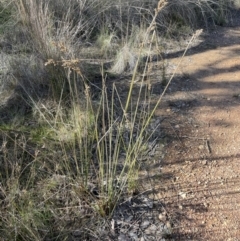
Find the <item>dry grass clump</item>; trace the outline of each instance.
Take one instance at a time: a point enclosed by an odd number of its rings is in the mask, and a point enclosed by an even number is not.
[[[100,54],[107,59],[112,58],[116,53],[116,48],[118,48],[118,43],[117,45],[118,39],[118,38],[114,32],[110,32],[107,30],[103,29],[100,33],[97,39],[96,43],[97,45],[100,49]]]
[[[177,37],[183,35],[189,35],[189,33],[192,33],[192,29],[204,26],[204,24],[207,28],[211,25],[221,25],[225,24],[228,20],[229,12],[230,7],[232,7],[232,2],[228,0],[215,1],[213,0],[202,0],[198,1],[186,0],[172,0],[168,1],[168,5],[164,8],[163,13],[159,15],[157,23],[158,23],[160,29],[164,30],[168,37]]]
[[[1,123],[1,150],[0,157],[1,167],[0,171],[1,185],[1,207],[0,214],[1,218],[0,229],[1,236],[11,240],[44,240],[48,239],[63,240],[78,231],[82,240],[93,235],[97,236],[101,235],[101,219],[111,216],[117,204],[123,195],[130,195],[137,187],[137,181],[139,165],[138,159],[142,153],[142,146],[146,142],[145,131],[152,114],[144,109],[140,112],[140,93],[135,108],[131,97],[132,87],[130,87],[129,94],[126,104],[121,101],[117,88],[113,85],[111,95],[107,90],[105,81],[103,77],[100,98],[96,104],[91,98],[91,90],[87,82],[82,75],[78,59],[66,59],[56,60],[51,58],[40,68],[49,67],[62,69],[68,88],[68,101],[64,100],[63,87],[59,96],[46,103],[48,98],[33,94],[34,88],[21,81],[32,81],[28,78],[37,68],[35,59],[32,59],[20,73],[26,73],[25,76],[14,74],[25,94],[21,97],[27,100],[32,110],[25,116],[24,125],[5,124]],[[116,98],[120,104],[117,110],[115,104]],[[79,80],[82,80],[82,89],[78,86]],[[58,46],[58,48],[62,47],[66,53],[65,45]],[[36,72],[35,77],[37,77],[40,72]],[[23,65],[15,69],[20,70]]]
[[[195,1],[133,1],[124,0],[119,2],[108,0],[103,1],[93,0],[86,1],[74,0],[31,0],[14,0],[10,3],[1,0],[1,4],[6,8],[10,5],[14,15],[15,22],[11,27],[17,31],[3,36],[12,40],[14,56],[8,68],[8,72],[14,80],[13,89],[17,97],[0,107],[1,118],[0,127],[0,236],[7,240],[66,240],[75,235],[81,240],[92,239],[103,240],[107,220],[113,213],[120,200],[131,195],[138,189],[138,172],[141,165],[141,157],[145,155],[154,130],[149,131],[148,127],[153,115],[172,79],[166,83],[166,87],[155,106],[150,109],[151,97],[151,82],[144,87],[142,78],[138,93],[133,96],[133,90],[140,63],[144,53],[148,53],[146,63],[142,66],[141,73],[145,77],[151,70],[147,64],[153,47],[154,51],[160,47],[158,43],[159,31],[171,16],[174,21],[181,22],[184,17],[184,9],[193,14],[197,6]],[[104,62],[109,59],[113,62],[111,71],[118,74],[131,69],[132,77],[125,100],[121,94],[116,84],[106,85],[109,72],[105,75]],[[90,61],[97,62],[94,68],[98,68],[101,84],[94,82],[93,75],[87,79],[85,73],[90,72]],[[87,53],[81,55],[86,47],[97,50],[95,55],[89,60]],[[213,1],[198,1],[199,7],[205,13],[204,4],[217,3]],[[173,10],[176,4],[181,11]],[[21,39],[21,44],[17,45],[17,39]],[[98,90],[99,94],[93,98]],[[173,13],[177,16],[174,20]]]
[[[120,74],[127,70],[132,71],[133,71],[134,67],[136,66],[137,58],[136,54],[132,52],[132,49],[126,44],[118,53],[116,57],[116,60],[114,65],[112,66],[111,71],[111,72],[115,73]]]
[[[114,64],[120,66],[127,65],[132,63],[135,50],[139,48],[139,42],[144,31],[150,23],[155,14],[154,10],[159,1],[146,2],[145,0],[139,1],[134,1],[124,0],[120,2],[116,2],[111,0],[102,1],[94,0],[87,1],[71,0],[66,1],[40,0],[41,1],[13,0],[10,5],[16,12],[16,22],[31,35],[26,40],[26,44],[32,47],[37,53],[45,61],[50,58],[55,60],[80,58],[84,59],[88,58],[88,54],[81,50],[89,45],[93,47],[97,57],[101,56],[105,59],[115,60]],[[156,28],[158,32],[157,36],[166,34],[172,37],[191,33],[190,27],[195,27],[203,23],[207,26],[211,21],[218,24],[223,24],[226,18],[230,1],[226,0],[219,1],[209,0],[194,1],[190,0],[178,1],[170,0],[155,20]],[[120,67],[116,72],[120,72],[127,68]],[[131,54],[125,50],[127,46]],[[4,0],[2,5],[7,4]],[[92,54],[90,58],[94,58]],[[116,66],[112,69],[116,70]]]

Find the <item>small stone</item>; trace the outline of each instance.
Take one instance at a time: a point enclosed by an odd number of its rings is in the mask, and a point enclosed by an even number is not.
[[[167,217],[166,213],[165,212],[160,214],[159,213],[159,217],[158,215],[159,220],[164,221],[166,221]]]
[[[202,163],[204,165],[208,164],[207,163],[207,160],[203,160]]]
[[[171,223],[168,221],[166,223],[166,227],[169,229],[173,228],[172,227]]]
[[[203,150],[204,149],[204,145],[199,145],[198,148],[199,150]]]
[[[179,179],[179,177],[177,175],[174,180],[174,181],[178,181]]]
[[[128,216],[125,220],[125,222],[130,222],[133,218],[133,216],[132,215]]]
[[[148,206],[149,208],[153,208],[153,201],[152,200],[148,198],[144,198],[143,201],[147,207]]]
[[[209,207],[209,203],[205,202],[203,203],[204,207],[208,208]]]
[[[156,232],[157,228],[155,225],[152,225],[148,227],[145,231],[146,234],[154,234]]]
[[[136,240],[138,240],[138,238],[137,234],[132,231],[133,232],[129,232],[129,237],[130,235],[131,239],[135,241]]]
[[[144,222],[140,225],[142,229],[143,229],[147,228],[150,224],[151,223],[147,220],[144,220],[146,221],[142,221]]]
[[[183,198],[184,200],[186,198],[187,194],[183,192],[179,192],[179,196]]]

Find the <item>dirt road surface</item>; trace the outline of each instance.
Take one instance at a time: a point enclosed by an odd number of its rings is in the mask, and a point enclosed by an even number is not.
[[[240,240],[240,24],[232,27],[218,27],[207,33],[203,33],[198,45],[188,51],[178,71],[178,75],[171,84],[166,99],[167,106],[164,110],[168,117],[164,124],[174,138],[169,142],[163,164],[162,175],[164,177],[158,189],[158,198],[163,200],[170,219],[173,225],[174,240],[198,240],[221,241],[235,241]],[[169,62],[174,65],[178,62],[180,58],[170,58]],[[161,109],[158,114],[162,114]]]

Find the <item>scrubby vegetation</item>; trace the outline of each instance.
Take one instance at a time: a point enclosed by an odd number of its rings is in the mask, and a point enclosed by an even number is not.
[[[138,191],[138,174],[142,157],[149,151],[148,142],[153,139],[155,128],[149,128],[156,107],[160,104],[164,91],[152,107],[151,104],[151,82],[143,83],[152,70],[148,64],[155,54],[159,63],[164,63],[162,39],[170,39],[193,34],[196,28],[213,24],[224,24],[228,19],[229,8],[233,1],[199,0],[171,0],[167,1],[125,0],[114,1],[110,0],[0,0],[1,65],[0,72],[0,91],[1,97],[0,118],[0,236],[5,240],[66,240],[74,232],[78,232],[81,240],[101,238],[100,226],[111,216],[120,200]],[[126,93],[122,93],[117,82],[130,74],[130,83],[124,83]],[[162,80],[166,89],[170,82],[163,67]],[[137,94],[133,94],[134,85],[140,75],[140,84]]]

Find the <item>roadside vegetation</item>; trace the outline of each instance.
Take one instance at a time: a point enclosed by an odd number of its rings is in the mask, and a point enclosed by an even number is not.
[[[167,1],[125,0],[114,1],[110,0],[0,0],[0,46],[1,50],[0,85],[0,240],[67,240],[75,231],[82,240],[99,240],[104,233],[102,227],[107,225],[109,219],[120,201],[139,192],[138,175],[142,158],[149,153],[149,142],[153,140],[154,133],[158,126],[150,128],[156,110],[172,78],[165,73],[164,40],[176,40],[184,36],[193,36],[190,41],[196,37],[195,29],[224,24],[230,20],[229,9],[234,2],[225,0],[171,0]],[[163,90],[157,101],[153,103],[151,94],[152,86],[148,78],[152,70],[149,64],[154,56],[162,70],[160,81],[163,85]],[[140,84],[137,93],[132,94],[137,80]],[[121,91],[120,81],[124,87],[125,93]]]

